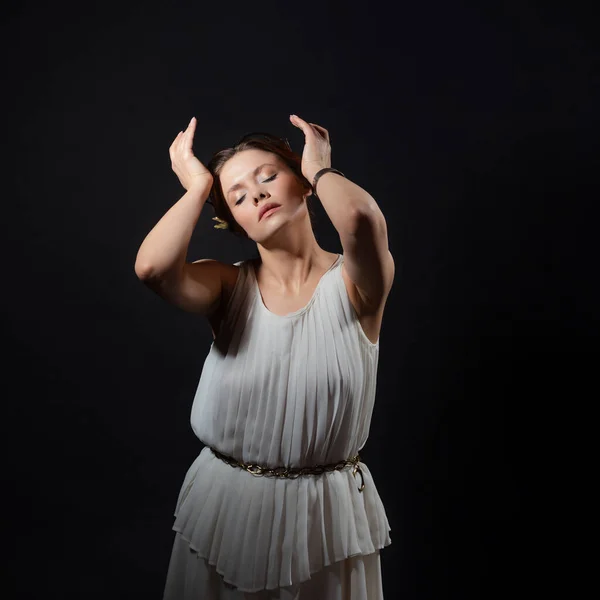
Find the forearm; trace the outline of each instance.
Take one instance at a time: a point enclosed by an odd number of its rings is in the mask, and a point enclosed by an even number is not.
[[[360,218],[368,217],[375,222],[384,221],[384,216],[373,197],[365,190],[347,178],[333,172],[327,172],[319,178],[315,191],[330,219],[334,227],[341,236],[354,233]],[[315,175],[312,174],[311,183]]]
[[[170,272],[180,272],[184,266],[191,237],[207,198],[210,192],[210,188],[202,187],[191,187],[167,212],[148,234],[142,243],[138,251],[135,264],[135,272],[141,279],[164,275]]]

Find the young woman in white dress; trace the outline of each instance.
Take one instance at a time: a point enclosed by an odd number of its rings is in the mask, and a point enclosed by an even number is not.
[[[180,131],[169,149],[172,167],[186,192],[167,212],[144,239],[136,256],[135,273],[144,284],[176,307],[207,317],[216,341],[242,267],[211,259],[186,262],[190,239],[205,203],[212,203],[218,228],[255,241],[260,257],[252,262],[252,270],[263,307],[274,316],[296,315],[311,303],[322,279],[341,258],[341,278],[359,326],[366,354],[377,351],[384,309],[395,276],[394,260],[388,248],[387,223],[372,195],[331,167],[331,146],[328,130],[291,114],[289,121],[303,132],[305,143],[301,157],[293,152],[287,141],[268,134],[249,134],[231,148],[217,152],[205,167],[192,152],[197,119],[193,118],[185,131]],[[383,598],[379,549],[390,542],[386,526],[379,526],[380,537],[371,544],[374,535],[365,543],[375,552],[353,554],[347,549],[345,559],[326,562],[323,568],[287,585],[252,589],[235,586],[220,569],[177,530],[165,590],[165,599],[252,600],[298,599],[379,600]],[[308,198],[313,195],[319,199],[340,237],[343,256],[321,249],[314,235]],[[364,479],[355,496],[373,507],[379,501],[378,496],[363,495]],[[248,465],[229,458],[229,465],[248,471]],[[379,505],[379,523],[388,524]],[[238,561],[255,561],[255,557],[240,555]],[[188,498],[188,502],[202,502],[202,498]],[[215,461],[226,459],[217,451]],[[355,460],[353,474],[361,470]],[[194,482],[186,484],[186,494]],[[186,500],[182,489],[180,501]],[[309,473],[300,477],[316,477]]]

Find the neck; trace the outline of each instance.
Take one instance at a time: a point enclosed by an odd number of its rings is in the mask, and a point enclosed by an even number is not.
[[[301,248],[294,252],[287,249],[275,249],[267,250],[259,246],[260,260],[257,270],[263,281],[277,289],[288,292],[298,292],[303,286],[309,282],[316,272],[320,274],[329,268],[331,261],[331,253],[324,250],[316,244],[310,248]]]

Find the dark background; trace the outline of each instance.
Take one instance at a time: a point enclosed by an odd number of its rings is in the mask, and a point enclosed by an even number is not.
[[[557,8],[528,2],[424,2],[404,4],[332,3],[103,3],[74,5],[34,2],[4,3],[2,10],[4,126],[3,328],[5,332],[4,460],[4,598],[161,598],[173,538],[172,515],[184,474],[202,447],[189,426],[191,403],[212,338],[207,321],[169,306],[137,280],[134,259],[145,234],[185,192],[170,167],[168,147],[194,115],[198,120],[194,151],[202,162],[252,129],[286,136],[301,154],[303,134],[287,120],[290,112],[329,129],[333,165],[372,194],[385,214],[397,273],[382,326],[377,400],[369,440],[361,455],[372,471],[390,520],[392,545],[381,552],[385,597],[410,600],[536,597],[543,586],[553,590],[564,573],[550,562],[566,551],[556,541],[566,513],[548,510],[571,476],[564,449],[578,437],[568,418],[583,399],[589,400],[597,335],[596,268],[592,250],[597,233],[599,56],[596,21],[575,2]],[[232,263],[254,254],[255,246],[213,228],[212,207],[205,206],[192,239],[187,260],[214,258]],[[318,243],[329,252],[342,252],[340,241],[321,205],[316,202]]]

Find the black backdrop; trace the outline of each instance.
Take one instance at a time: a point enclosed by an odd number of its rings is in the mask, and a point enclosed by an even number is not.
[[[207,322],[168,305],[138,282],[133,269],[137,250],[147,232],[184,192],[170,166],[168,147],[194,115],[198,121],[194,150],[202,162],[249,130],[264,130],[288,137],[299,153],[303,135],[287,121],[291,112],[329,129],[333,165],[372,194],[385,214],[397,273],[382,327],[377,398],[369,440],[361,455],[372,471],[390,520],[392,545],[381,552],[385,598],[416,599],[530,597],[558,581],[549,561],[556,553],[561,510],[546,520],[545,508],[567,484],[569,469],[562,458],[566,441],[576,437],[567,419],[576,399],[593,397],[584,379],[593,369],[596,271],[591,259],[596,228],[597,172],[598,44],[594,20],[574,3],[559,8],[520,2],[423,2],[397,5],[357,3],[106,3],[74,5],[28,2],[3,4],[4,132],[3,323],[6,334],[4,512],[7,598],[161,598],[172,541],[172,514],[185,471],[202,447],[189,426],[190,405],[212,337]],[[189,261],[205,257],[234,262],[248,257],[256,248],[212,227],[212,208],[205,206],[190,245]],[[317,204],[317,238],[326,251],[341,252],[340,242],[322,207]]]

